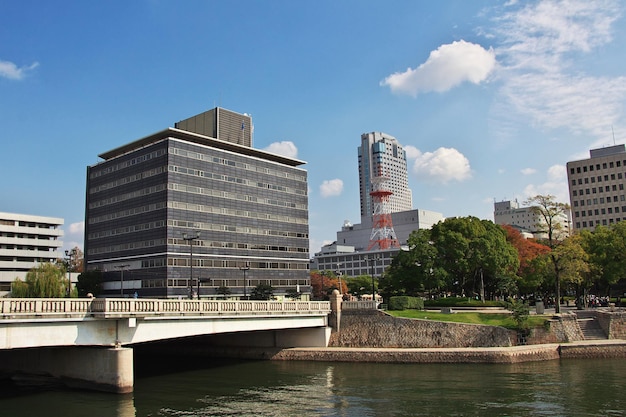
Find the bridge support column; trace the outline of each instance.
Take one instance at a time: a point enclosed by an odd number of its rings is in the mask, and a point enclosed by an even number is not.
[[[7,350],[0,352],[0,359],[3,363],[2,368],[8,371],[25,374],[48,375],[59,379],[66,385],[71,387],[118,393],[125,393],[132,392],[134,379],[133,366],[133,350],[128,348],[78,347],[54,347],[52,348],[39,348]]]

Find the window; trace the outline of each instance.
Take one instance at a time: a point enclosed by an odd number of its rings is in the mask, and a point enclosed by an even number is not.
[[[576,170],[577,173],[581,173],[581,168],[579,167],[577,167]]]
[[[585,177],[587,178],[584,178],[584,183],[587,184],[589,183],[589,178]]]

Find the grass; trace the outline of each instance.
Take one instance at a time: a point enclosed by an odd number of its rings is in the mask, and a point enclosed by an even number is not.
[[[439,321],[462,323],[479,324],[504,327],[510,329],[516,329],[516,324],[509,313],[490,313],[468,312],[456,312],[449,314],[419,310],[403,310],[401,311],[387,311],[391,316],[398,317]],[[547,317],[539,315],[529,316],[528,323],[529,327],[541,327],[545,322]]]

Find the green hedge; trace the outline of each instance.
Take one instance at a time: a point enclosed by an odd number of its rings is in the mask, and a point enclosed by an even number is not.
[[[492,301],[488,300],[484,302],[479,301],[472,298],[462,297],[448,297],[446,298],[440,298],[432,300],[426,300],[423,304],[427,307],[505,307],[506,303],[502,301]]]
[[[424,303],[423,299],[417,297],[401,296],[393,296],[395,297],[390,297],[388,305],[390,310],[400,310],[411,309],[424,310]]]

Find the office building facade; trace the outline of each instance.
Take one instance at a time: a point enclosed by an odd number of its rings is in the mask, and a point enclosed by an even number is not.
[[[62,238],[64,234],[62,228],[64,220],[60,218],[22,214],[0,212],[0,297],[5,295],[11,291],[11,283],[17,278],[24,280],[29,270],[43,263],[54,263],[64,257],[61,249],[63,245]]]
[[[607,226],[626,219],[626,151],[625,144],[590,150],[590,158],[576,161],[567,162],[567,170],[573,229],[578,230],[594,230],[597,225]]]
[[[392,193],[387,204],[390,213],[411,210],[412,208],[412,195],[408,185],[408,174],[406,153],[395,137],[379,132],[361,134],[361,144],[358,148],[358,157],[361,215],[361,217],[373,215],[374,206],[370,194],[373,190],[372,183],[373,177],[382,175],[388,178],[384,186]]]
[[[105,276],[105,295],[160,297],[194,297],[209,298],[230,297],[247,298],[257,285],[266,284],[274,287],[274,294],[279,297],[292,289],[310,295],[308,243],[308,215],[307,172],[300,167],[305,162],[251,148],[250,120],[248,116],[215,109],[176,124],[177,128],[169,128],[99,155],[104,161],[87,168],[85,251],[85,268],[102,270]],[[219,117],[226,115],[231,118],[227,127],[219,126]],[[216,129],[209,120],[218,120]]]

